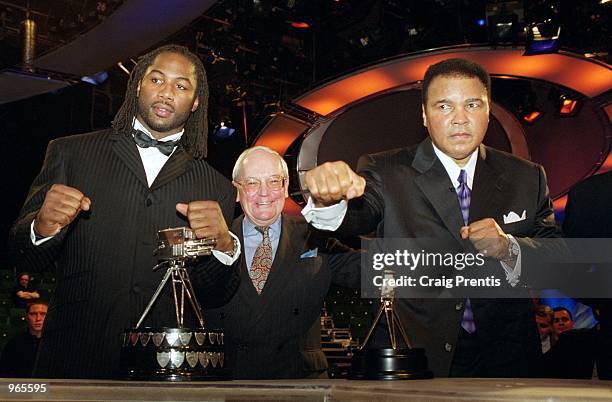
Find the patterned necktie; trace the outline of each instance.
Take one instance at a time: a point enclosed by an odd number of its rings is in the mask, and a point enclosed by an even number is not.
[[[160,152],[166,156],[170,156],[174,148],[177,144],[179,140],[173,141],[159,141],[154,139],[150,137],[145,133],[139,130],[135,130],[134,135],[134,140],[138,147],[143,148],[156,147]]]
[[[272,264],[272,247],[269,235],[269,227],[256,226],[256,230],[263,234],[263,239],[257,248],[254,255],[249,273],[253,284],[258,294],[261,294],[269,274]]]
[[[471,196],[471,191],[467,184],[467,178],[466,171],[462,169],[458,178],[459,184],[457,190],[457,194],[463,218],[464,224],[468,225]],[[472,311],[470,299],[468,297],[465,302],[465,307],[461,323],[464,330],[471,334],[475,332],[476,328]]]

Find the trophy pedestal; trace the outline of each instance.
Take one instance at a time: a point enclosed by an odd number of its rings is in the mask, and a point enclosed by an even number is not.
[[[222,331],[208,330],[201,328],[192,329],[188,328],[158,328],[142,327],[127,329],[123,334],[123,339],[120,362],[120,376],[126,379],[135,380],[190,381],[203,380],[229,380],[232,374],[226,367],[224,351],[224,335]]]
[[[351,367],[348,378],[360,380],[395,380],[418,379],[429,379],[433,378],[433,373],[428,370],[427,358],[425,354],[425,350],[421,348],[404,348],[400,349],[386,348],[368,348],[355,351],[351,360]]]

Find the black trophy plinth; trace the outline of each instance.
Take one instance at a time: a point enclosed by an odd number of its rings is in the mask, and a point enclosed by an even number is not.
[[[428,364],[424,349],[420,348],[403,348],[399,349],[387,348],[363,348],[365,349],[355,351],[351,360],[351,367],[348,377],[349,379],[366,380],[396,380],[429,379],[433,378],[433,373],[428,370]]]
[[[182,328],[157,328],[144,327],[127,329],[123,334],[123,341],[120,362],[121,371],[120,376],[125,379],[138,380],[186,381],[203,380],[225,380],[230,379],[230,372],[226,367],[224,351],[224,335],[222,331],[213,330]]]
[[[375,319],[362,343],[353,353],[348,378],[359,380],[405,380],[428,379],[433,378],[433,374],[428,368],[428,363],[425,350],[421,348],[413,348],[394,306],[394,289],[383,288],[380,306]],[[377,348],[369,347],[368,343],[383,315],[384,313],[389,339],[389,348]],[[406,347],[400,347],[396,331],[399,333]],[[392,276],[392,272],[385,271],[385,275]]]

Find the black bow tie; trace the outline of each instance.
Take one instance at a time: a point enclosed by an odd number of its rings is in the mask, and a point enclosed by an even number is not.
[[[134,135],[134,140],[137,145],[142,148],[156,147],[160,152],[166,156],[170,156],[174,148],[177,144],[179,140],[162,142],[151,138],[145,133],[139,130],[135,130]]]

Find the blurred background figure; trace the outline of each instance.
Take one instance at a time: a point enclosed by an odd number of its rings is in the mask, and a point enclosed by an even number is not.
[[[35,290],[31,284],[31,278],[28,273],[22,272],[18,278],[18,282],[15,287],[13,294],[15,307],[22,308],[26,308],[29,302],[40,298],[40,296],[36,289]]]
[[[27,303],[25,320],[27,324],[27,330],[11,339],[6,344],[0,356],[0,377],[23,378],[27,378],[32,377],[32,371],[37,352],[48,307],[47,303],[39,300]]]

